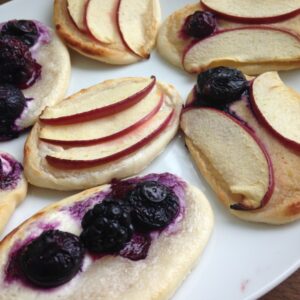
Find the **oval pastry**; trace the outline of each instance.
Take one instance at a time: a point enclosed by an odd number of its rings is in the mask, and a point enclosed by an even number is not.
[[[172,86],[158,82],[154,78],[137,78],[133,77],[107,81],[81,91],[63,101],[57,105],[46,109],[33,129],[27,140],[25,147],[25,172],[29,182],[35,185],[56,189],[66,190],[87,188],[100,184],[109,182],[114,178],[124,178],[136,174],[147,166],[155,157],[159,155],[177,132],[182,103],[181,98]]]

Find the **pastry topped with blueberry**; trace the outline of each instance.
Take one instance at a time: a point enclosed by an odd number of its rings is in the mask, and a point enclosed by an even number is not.
[[[56,0],[54,3],[54,22],[57,32],[66,43],[72,48],[81,54],[96,60],[111,64],[121,65],[134,63],[144,59],[148,59],[152,50],[155,45],[158,28],[160,24],[160,4],[158,0],[145,0],[141,1],[137,0]]]
[[[30,20],[11,20],[0,24],[0,130],[0,141],[12,139],[18,136],[20,132],[34,124],[38,116],[46,106],[50,106],[62,99],[68,86],[70,71],[70,61],[68,51],[64,45],[50,28],[38,21]]]
[[[27,193],[27,182],[23,174],[23,168],[20,162],[17,161],[14,157],[9,154],[5,152],[0,151],[0,232],[1,232],[16,208],[25,198]]]
[[[198,74],[197,83],[190,94],[181,118],[181,127],[184,133],[187,146],[197,166],[224,205],[230,212],[238,217],[249,221],[279,224],[290,222],[299,219],[300,215],[299,207],[300,203],[299,183],[300,177],[299,169],[300,165],[300,94],[284,84],[279,77],[277,72],[266,72],[254,78],[246,76],[239,70],[226,67],[217,67]]]
[[[155,158],[160,154],[176,134],[179,126],[179,120],[183,101],[173,86],[160,82],[153,76],[149,78],[132,77],[109,80],[82,90],[51,107],[46,108],[33,128],[25,144],[24,171],[29,182],[38,186],[61,190],[70,190],[87,188],[110,182],[114,178],[120,179],[135,175],[142,170]]]
[[[282,2],[275,0],[268,1],[236,0],[201,0],[196,4],[188,5],[170,15],[164,22],[159,31],[157,45],[159,52],[166,60],[190,73],[198,73],[217,66],[226,66],[238,68],[248,75],[256,75],[264,72],[294,69],[300,67],[300,31],[299,27],[300,17],[300,2],[293,0]]]
[[[213,227],[213,216],[209,203],[199,190],[172,174],[164,173],[162,174],[150,174],[143,177],[132,178],[88,190],[51,205],[29,219],[10,234],[0,244],[1,255],[0,264],[0,282],[1,290],[0,299],[16,299],[22,295],[25,299],[105,299],[109,300],[126,299],[165,300],[170,298],[188,274],[206,245]]]

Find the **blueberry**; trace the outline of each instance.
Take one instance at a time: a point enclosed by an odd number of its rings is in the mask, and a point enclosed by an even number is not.
[[[96,205],[84,215],[82,222],[83,231],[80,236],[80,237],[86,248],[92,252],[97,253],[114,253],[122,249],[131,238],[133,233],[133,228],[130,216],[129,207],[123,204],[119,201],[107,198],[101,203]]]
[[[246,91],[248,87],[248,83],[244,75],[239,70],[227,67],[217,67],[208,70],[199,74],[197,79],[197,83],[196,92],[198,98],[206,104],[205,106],[221,106],[225,104],[230,103],[236,100],[240,99],[241,95]]]
[[[30,87],[39,77],[41,73],[41,66],[33,58],[29,49],[24,43],[17,39],[12,37],[6,36],[0,36],[0,83],[7,83],[15,85],[20,89],[24,89]]]
[[[203,11],[197,11],[193,14],[188,16],[185,21],[183,28],[184,33],[191,37],[195,38],[200,39],[204,38],[212,34],[215,30],[217,25],[215,15],[209,12]]]
[[[19,39],[29,47],[33,46],[36,42],[38,40],[39,34],[38,29],[34,22],[33,21],[25,20],[11,20],[4,24],[0,32],[1,35],[5,35],[13,37]]]
[[[165,227],[171,223],[178,213],[179,209],[179,199],[172,190],[165,186],[155,181],[146,181],[137,185],[135,189],[130,193],[129,198],[129,202],[131,205],[134,224],[136,228],[142,230],[157,229],[161,229]]]
[[[78,237],[70,233],[57,230],[50,230],[43,233],[23,248],[19,256],[20,266],[22,272],[28,281],[37,286],[46,288],[59,286],[71,280],[81,268],[84,255],[84,248]]]
[[[14,86],[10,84],[0,84],[0,119],[3,120],[11,120],[13,121],[19,117],[23,111],[26,105],[26,100],[21,90]]]

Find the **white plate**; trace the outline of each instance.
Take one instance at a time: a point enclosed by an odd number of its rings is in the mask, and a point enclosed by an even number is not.
[[[142,173],[170,171],[176,174],[200,188],[209,199],[215,213],[215,229],[205,252],[197,266],[174,296],[173,300],[196,300],[203,299],[208,300],[231,299],[254,299],[265,293],[283,280],[300,266],[300,241],[299,237],[300,227],[300,222],[279,227],[253,224],[242,222],[225,212],[210,189],[201,176],[195,169],[184,146],[182,139],[179,135],[168,147],[164,153],[157,159]],[[83,57],[71,51],[72,57],[72,79],[70,83],[69,94],[107,79],[128,76],[148,76],[155,74],[159,80],[167,81],[175,86],[184,98],[192,87],[195,79],[167,63],[154,52],[149,61],[141,62],[130,66],[112,67]],[[15,0],[0,7],[0,22],[15,18],[31,19],[37,19],[51,26],[53,0]],[[18,208],[3,234],[6,234],[21,222],[43,207],[70,194],[31,187],[26,201]],[[26,137],[22,136],[16,140],[0,144],[0,149],[15,155],[18,159],[22,160],[24,142]],[[164,18],[172,12],[190,2],[186,0],[161,0],[162,11]],[[300,70],[281,74],[285,81],[300,91],[300,86],[297,82],[300,78]]]

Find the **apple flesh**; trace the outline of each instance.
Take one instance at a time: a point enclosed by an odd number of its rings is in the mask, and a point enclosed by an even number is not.
[[[125,157],[142,148],[156,138],[170,123],[175,112],[175,110],[167,106],[142,126],[131,132],[127,135],[121,137],[121,138],[99,145],[87,147],[65,149],[58,152],[54,152],[53,155],[47,155],[46,158],[47,162],[53,167],[65,170],[68,169],[80,169],[94,167],[115,161]]]
[[[205,9],[209,10],[223,18],[229,20],[236,22],[245,23],[255,23],[257,24],[277,22],[282,21],[286,19],[294,17],[300,13],[300,0],[287,0],[283,1],[273,0],[266,1],[258,0],[201,0],[201,4],[203,5]]]
[[[259,121],[274,135],[284,143],[297,150],[300,150],[300,95],[282,82],[277,72],[268,72],[257,77],[253,82],[251,88],[251,103],[256,116]]]
[[[96,86],[88,91],[83,91],[76,94],[71,98],[61,102],[57,105],[52,107],[47,107],[41,116],[40,121],[45,124],[54,125],[63,125],[79,123],[105,117],[127,109],[136,104],[149,94],[155,86],[156,82],[155,76],[151,79],[145,79],[136,81],[128,80],[122,81],[109,88],[102,84],[103,91],[100,93],[99,88]]]
[[[118,29],[116,20],[116,16],[117,8],[120,0],[89,0],[86,10],[86,24],[88,29],[94,38],[103,43],[112,43],[118,39],[119,39],[118,34]]]
[[[118,25],[122,39],[125,45],[135,54],[143,58],[149,58],[153,42],[157,31],[156,29],[158,26],[157,14],[159,10],[156,7],[156,0],[145,0],[141,1],[131,0],[120,0],[118,9],[117,14],[117,19]]]
[[[152,118],[162,107],[164,100],[164,96],[157,93],[151,93],[134,106],[126,110],[111,116],[79,124],[55,126],[48,125],[41,127],[39,136],[42,141],[56,145],[67,146],[87,146],[107,142],[125,135],[134,130]]]
[[[274,175],[270,158],[265,148],[253,132],[247,127],[239,121],[226,113],[212,108],[188,108],[183,112],[181,120],[181,127],[186,135],[208,160],[212,166],[222,178],[228,187],[231,193],[242,196],[241,202],[232,204],[230,208],[241,210],[251,210],[261,208],[267,203],[271,196],[274,188],[273,179]]]
[[[86,31],[85,17],[85,13],[87,2],[89,0],[67,0],[67,6],[69,14],[71,18],[74,23],[78,28],[81,31]]]
[[[199,73],[211,67],[220,66],[242,66],[246,64],[262,64],[267,62],[292,64],[291,63],[300,61],[300,38],[288,31],[276,28],[264,26],[254,26],[250,27],[243,27],[221,31],[214,34],[189,46],[185,51],[183,57],[183,66],[186,71],[193,73]]]

